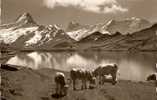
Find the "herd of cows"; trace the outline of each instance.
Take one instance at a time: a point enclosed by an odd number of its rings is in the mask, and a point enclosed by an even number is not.
[[[119,69],[117,65],[118,64],[112,64],[114,65],[110,65],[100,66],[98,67],[92,71],[87,70],[80,68],[72,68],[70,71],[70,78],[67,78],[64,73],[60,72],[56,72],[54,79],[56,86],[55,90],[55,94],[59,96],[63,96],[67,95],[67,91],[69,87],[69,86],[72,82],[72,86],[73,90],[76,90],[76,85],[78,81],[76,80],[80,80],[81,84],[81,90],[89,88],[90,89],[96,88],[98,84],[103,86],[104,82],[108,82],[114,85],[116,84],[118,80],[118,76],[120,75]],[[157,95],[157,72],[152,74],[151,74],[145,79],[148,81],[153,81],[155,82],[156,92]],[[1,68],[13,71],[18,70],[15,66],[15,68],[10,66],[10,65],[5,64],[1,64]],[[157,69],[157,63],[156,65],[156,71]],[[68,82],[69,80],[69,84]],[[88,86],[87,84],[88,82]]]
[[[70,79],[68,79],[72,84],[73,90],[76,90],[76,84],[77,80],[80,80],[81,82],[81,90],[89,88],[94,88],[96,87],[96,83],[98,79],[98,84],[103,85],[105,81],[106,82],[109,82],[113,84],[111,85],[115,85],[117,83],[118,79],[118,75],[120,75],[119,70],[117,64],[113,64],[113,65],[100,66],[93,70],[94,71],[90,71],[83,69],[79,68],[81,69],[74,68],[70,70]],[[54,79],[56,84],[56,89],[55,91],[57,95],[65,95],[67,94],[67,90],[69,86],[66,83],[65,77],[64,73],[60,72],[57,72]],[[147,81],[153,80],[157,80],[157,73],[152,73],[154,74],[150,74],[147,78]],[[87,86],[87,81],[89,84],[88,88]],[[156,82],[156,86],[157,87],[157,86],[157,82]],[[156,91],[157,93],[157,88]],[[156,66],[157,68],[157,65]]]

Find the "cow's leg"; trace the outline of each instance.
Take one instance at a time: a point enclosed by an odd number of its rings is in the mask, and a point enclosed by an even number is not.
[[[87,80],[84,80],[84,84],[86,90],[87,88]]]
[[[157,94],[157,87],[155,88],[156,92],[156,96]]]
[[[116,73],[112,73],[111,76],[112,74],[112,83],[114,86],[117,82],[116,76],[117,78]]]
[[[157,81],[156,79],[155,84],[156,94],[157,96]]]
[[[57,95],[59,92],[59,87],[58,83],[56,83],[56,86],[55,91]]]
[[[99,84],[102,85],[103,84],[102,79],[103,81],[103,77],[101,76],[99,76]]]
[[[75,83],[76,85],[76,79],[74,79],[72,80],[73,84],[73,90],[76,90]]]
[[[99,85],[101,85],[101,76],[98,77]]]
[[[87,88],[86,84],[86,80],[84,79],[80,80],[82,81],[82,85],[81,88],[82,90]]]
[[[86,84],[86,80],[84,78],[82,81],[82,89],[86,89],[87,88]]]
[[[62,91],[61,84],[59,84],[59,95],[62,95]]]
[[[81,81],[82,85],[81,86],[81,90],[85,89],[84,88],[84,80],[82,79]]]
[[[60,88],[61,90],[61,95],[65,95],[64,89],[64,85],[62,83],[60,87],[62,88]]]
[[[105,81],[105,77],[103,76],[101,76],[101,85],[104,85]]]

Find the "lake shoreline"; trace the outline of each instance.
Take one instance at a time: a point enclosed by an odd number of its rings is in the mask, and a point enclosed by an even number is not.
[[[28,48],[22,49],[15,49],[13,48],[14,49],[9,48],[11,49],[1,50],[2,54],[4,50],[4,53],[11,52],[33,52],[37,51],[44,52],[84,52],[88,51],[99,52],[104,52],[102,51],[107,52],[134,52],[132,53],[136,52],[134,53],[141,52],[157,52],[157,50],[151,50],[145,49],[141,50],[135,49],[136,50],[121,49],[108,49],[94,48],[87,49],[75,48],[76,49],[67,48],[69,49],[65,48],[59,48],[45,49],[26,49]]]

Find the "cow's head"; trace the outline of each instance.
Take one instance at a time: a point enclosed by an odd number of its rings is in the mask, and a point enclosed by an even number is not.
[[[117,64],[114,64],[114,68],[118,69],[118,68]]]
[[[96,77],[100,74],[101,70],[101,66],[98,66],[92,73],[94,77]]]

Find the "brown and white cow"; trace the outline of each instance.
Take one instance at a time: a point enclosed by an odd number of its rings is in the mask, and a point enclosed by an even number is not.
[[[81,89],[87,89],[87,81],[88,81],[93,84],[94,82],[93,83],[94,79],[92,73],[92,72],[82,69],[78,69],[74,68],[70,71],[70,76],[72,80],[73,86],[73,90],[76,90],[76,80],[81,80],[82,84]]]
[[[117,80],[118,66],[115,64],[112,65],[100,66],[95,69],[93,73],[96,78],[98,75],[99,79],[99,83],[102,84],[104,83],[104,79],[108,79],[106,78],[111,76],[112,77],[112,81],[111,81],[114,86],[117,82]]]

